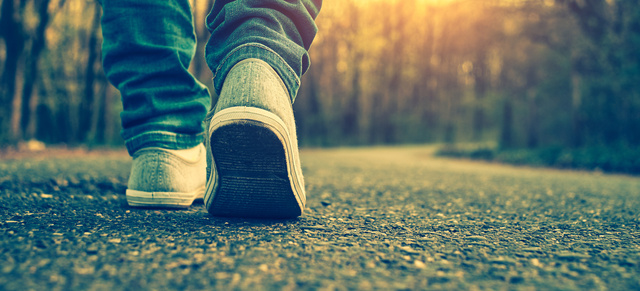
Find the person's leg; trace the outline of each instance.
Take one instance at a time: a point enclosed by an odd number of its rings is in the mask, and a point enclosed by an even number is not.
[[[214,73],[214,86],[217,93],[222,89],[226,76],[234,65],[243,59],[252,58],[260,59],[268,63],[281,76],[293,101],[300,86],[300,79],[310,65],[308,50],[317,32],[317,28],[314,21],[320,10],[323,0],[236,0],[217,0],[207,18],[207,27],[211,32],[211,36],[206,48],[206,62]]]
[[[122,134],[127,148],[133,159],[132,170],[127,191],[127,200],[131,206],[175,207],[187,207],[204,191],[206,160],[204,151],[202,122],[210,105],[210,97],[207,89],[187,71],[195,51],[195,37],[189,0],[103,0],[102,30],[103,34],[103,66],[108,79],[121,93],[124,110],[121,115],[123,129]]]
[[[212,35],[207,45],[206,54],[207,63],[214,72],[214,86],[219,95],[218,102],[208,116],[209,126],[208,136],[205,140],[211,160],[205,200],[205,204],[210,214],[223,216],[264,217],[293,217],[301,215],[306,200],[299,156],[294,118],[291,104],[295,98],[300,82],[300,78],[309,66],[308,50],[317,30],[314,21],[322,1],[247,0],[227,1],[218,0],[207,20]]]
[[[210,97],[206,87],[199,82],[189,73],[188,68],[195,53],[195,37],[189,0],[134,0],[103,0],[102,30],[103,34],[103,66],[108,79],[121,92],[124,111],[121,114],[123,130],[122,135],[130,155],[145,147],[160,147],[170,149],[185,149],[195,147],[203,141],[203,131],[202,122],[210,105]]]

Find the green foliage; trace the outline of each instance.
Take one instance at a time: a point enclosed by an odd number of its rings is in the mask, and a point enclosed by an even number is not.
[[[501,149],[485,145],[444,146],[435,153],[439,156],[490,161],[519,165],[543,166],[570,169],[592,170],[610,172],[640,174],[640,151],[629,145],[620,143],[613,145],[597,145],[572,149],[559,146],[551,146],[532,149]]]

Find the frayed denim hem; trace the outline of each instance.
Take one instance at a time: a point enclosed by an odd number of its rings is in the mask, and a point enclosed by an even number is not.
[[[203,142],[204,138],[204,132],[196,135],[178,134],[165,131],[148,131],[125,140],[125,145],[131,157],[138,150],[143,148],[156,147],[176,150],[193,148]]]

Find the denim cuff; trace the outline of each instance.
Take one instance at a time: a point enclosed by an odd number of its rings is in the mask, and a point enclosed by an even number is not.
[[[138,150],[143,148],[154,147],[176,150],[193,148],[203,142],[204,138],[204,132],[196,135],[180,134],[164,131],[148,131],[125,140],[125,145],[131,157]]]
[[[214,73],[213,83],[217,94],[219,94],[223,86],[225,78],[233,66],[244,59],[253,58],[259,59],[266,62],[277,72],[289,91],[291,102],[294,101],[300,86],[300,79],[295,72],[280,55],[265,45],[258,43],[249,43],[238,47],[231,51],[222,61]]]

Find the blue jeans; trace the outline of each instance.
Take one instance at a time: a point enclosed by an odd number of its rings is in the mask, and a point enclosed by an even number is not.
[[[204,140],[203,120],[210,106],[211,99],[207,88],[188,72],[188,67],[195,53],[196,40],[189,0],[102,0],[103,65],[107,78],[121,93],[124,110],[121,115],[123,129],[121,133],[130,154],[144,147],[160,147],[170,149],[184,149],[196,146]],[[208,65],[214,73],[214,87],[218,94],[228,72],[240,60],[248,58],[258,58],[270,64],[285,82],[293,102],[300,84],[300,78],[309,67],[308,50],[317,30],[314,20],[321,6],[321,0],[217,0],[207,18],[207,27],[212,34],[206,46],[205,56]]]

